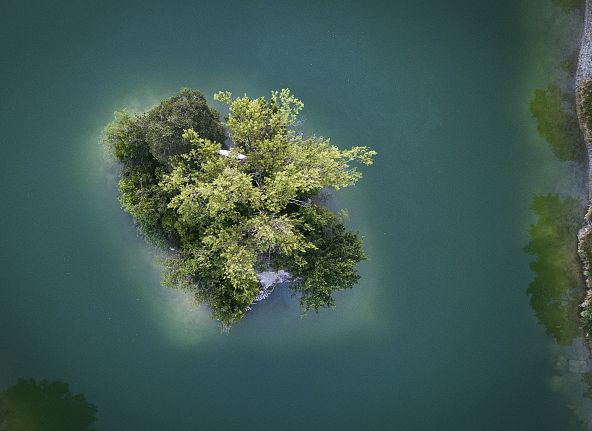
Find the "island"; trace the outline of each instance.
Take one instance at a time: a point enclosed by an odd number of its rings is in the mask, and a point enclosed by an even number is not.
[[[142,236],[163,252],[164,285],[189,292],[199,303],[206,304],[223,328],[228,328],[245,316],[253,304],[268,297],[276,282],[288,282],[290,290],[298,296],[302,312],[335,306],[334,292],[353,287],[358,281],[357,264],[365,258],[359,236],[344,226],[345,211],[334,213],[323,204],[330,193],[355,184],[363,176],[356,166],[372,164],[376,152],[364,145],[342,150],[323,137],[302,134],[299,117],[304,104],[287,89],[272,92],[270,98],[233,97],[230,92],[218,92],[213,98],[227,106],[228,113],[222,122],[217,111],[211,108],[202,93],[189,89],[183,89],[145,113],[116,112],[114,121],[105,127],[101,141],[118,162],[120,201],[122,208],[132,216]]]

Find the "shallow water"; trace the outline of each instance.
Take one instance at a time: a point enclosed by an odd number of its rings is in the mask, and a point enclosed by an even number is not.
[[[527,243],[532,193],[579,191],[578,168],[558,161],[537,133],[527,105],[534,88],[548,85],[550,68],[563,45],[552,42],[556,8],[537,0],[476,2],[468,0],[395,2],[295,2],[289,5],[260,1],[202,2],[61,2],[57,4],[12,3],[0,16],[0,178],[3,207],[0,216],[0,389],[23,377],[64,381],[98,407],[99,430],[362,429],[441,430],[577,430],[576,420],[569,408],[577,394],[555,368],[564,352],[538,323],[525,292],[533,278],[523,246]],[[184,86],[200,89],[209,97],[219,88],[261,96],[274,88],[290,87],[305,103],[303,131],[329,136],[340,146],[371,145],[380,155],[356,188],[339,194],[335,204],[349,208],[351,226],[363,235],[369,260],[361,265],[361,285],[339,296],[336,310],[300,318],[294,300],[279,289],[227,335],[220,333],[204,309],[192,309],[186,297],[159,287],[159,268],[115,199],[115,181],[97,143],[100,131],[116,109],[143,110]]]

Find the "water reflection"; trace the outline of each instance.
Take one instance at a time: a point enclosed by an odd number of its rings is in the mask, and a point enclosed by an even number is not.
[[[574,161],[582,164],[586,157],[584,145],[575,109],[575,94],[564,92],[556,85],[551,84],[543,89],[536,89],[530,103],[530,109],[537,123],[538,132],[545,138],[550,145],[553,152],[558,159],[564,161]],[[571,67],[570,63],[571,59],[567,57],[564,61],[566,67]]]
[[[584,8],[585,4],[585,0],[552,0],[554,4],[558,6],[567,11],[576,10],[576,9],[581,10]]]
[[[559,345],[568,345],[580,332],[578,318],[578,308],[583,296],[583,285],[577,252],[577,240],[576,235],[580,225],[582,216],[582,203],[573,197],[562,198],[554,193],[545,195],[536,195],[533,199],[531,207],[537,218],[537,222],[530,227],[529,232],[530,240],[525,247],[526,252],[537,258],[529,265],[536,276],[527,289],[531,306],[535,312],[539,321]]]
[[[16,384],[0,392],[0,431],[95,431],[93,425],[96,421],[96,407],[88,402],[83,394],[71,394],[68,384],[61,382],[50,382],[46,380],[36,381],[32,379],[20,379]]]
[[[550,381],[552,389],[562,394],[567,405],[573,414],[572,418],[587,429],[591,429],[592,365],[589,349],[584,340],[579,317],[581,303],[585,292],[581,266],[577,250],[577,234],[583,222],[586,195],[579,185],[585,181],[585,164],[587,155],[576,112],[575,92],[573,87],[577,66],[579,50],[572,51],[579,43],[579,27],[564,24],[570,22],[582,22],[583,0],[553,0],[554,5],[561,7],[553,13],[551,25],[555,25],[555,30],[549,30],[552,43],[562,47],[563,54],[551,55],[551,70],[545,71],[551,84],[534,90],[529,107],[540,135],[548,144],[553,154],[559,161],[568,163],[554,163],[553,168],[569,174],[571,178],[568,185],[559,181],[553,186],[555,193],[533,195],[531,207],[537,221],[529,228],[529,241],[524,250],[535,258],[530,264],[534,277],[527,290],[530,300],[530,304],[540,323],[560,347],[550,346],[554,353],[554,375]],[[564,180],[559,174],[556,179]],[[566,52],[572,52],[563,58]]]
[[[584,295],[584,282],[581,273],[581,266],[577,252],[577,233],[583,221],[583,200],[585,196],[578,197],[570,196],[574,189],[570,189],[561,194],[534,195],[530,206],[538,220],[529,228],[530,239],[524,250],[536,258],[530,265],[535,277],[527,289],[531,305],[539,321],[559,345],[565,346],[570,344],[574,338],[580,336],[579,307]],[[576,111],[575,93],[572,84],[575,78],[579,50],[576,50],[556,64],[556,69],[563,71],[562,78],[544,88],[535,89],[529,104],[530,111],[536,123],[540,136],[545,139],[553,153],[560,161],[575,162],[575,166],[584,166],[587,154]],[[584,0],[553,0],[554,4],[569,12],[576,10],[581,11],[584,4]],[[574,32],[563,36],[569,38],[578,38]],[[575,172],[584,172],[577,168]]]
[[[568,56],[563,59],[559,65],[560,69],[567,73],[570,77],[574,77],[577,71],[577,67],[579,55],[579,50],[576,49]]]

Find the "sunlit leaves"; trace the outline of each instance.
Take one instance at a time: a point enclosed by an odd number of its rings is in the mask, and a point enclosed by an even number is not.
[[[121,186],[123,207],[135,216],[144,231],[151,232],[156,227],[164,232],[163,236],[174,239],[174,252],[165,259],[165,284],[191,291],[197,300],[210,305],[214,317],[226,327],[242,317],[259,293],[258,270],[287,268],[293,275],[293,288],[301,293],[301,303],[304,311],[333,305],[332,292],[352,286],[357,281],[356,264],[363,258],[360,241],[355,234],[346,231],[339,218],[314,202],[323,189],[337,190],[355,184],[362,176],[356,165],[370,165],[376,153],[363,145],[342,151],[327,139],[316,136],[304,137],[298,130],[298,115],[305,105],[287,89],[272,92],[270,98],[233,97],[230,92],[219,92],[213,98],[229,106],[226,127],[232,145],[223,147],[220,140],[212,139],[212,128],[187,127],[180,131],[171,126],[169,118],[199,118],[174,111],[189,99],[181,94],[144,116],[131,117],[122,113],[107,130],[111,150],[125,165]],[[134,127],[147,119],[163,118],[167,118],[149,128],[149,139],[142,140],[142,133],[136,133]],[[175,144],[167,147],[167,139]]]

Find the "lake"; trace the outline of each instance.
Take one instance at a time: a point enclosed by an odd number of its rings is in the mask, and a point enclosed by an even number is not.
[[[528,106],[533,90],[565,77],[554,69],[567,48],[577,46],[578,18],[542,0],[446,0],[343,2],[189,1],[8,2],[0,16],[0,192],[0,390],[25,377],[63,381],[98,407],[98,430],[511,430],[576,430],[589,405],[577,375],[562,372],[574,348],[558,346],[531,309],[526,291],[534,276],[529,267],[532,257],[523,251],[535,216],[530,209],[533,193],[570,193],[581,197],[582,169],[556,159],[538,132]],[[337,308],[301,318],[296,301],[280,288],[226,335],[221,333],[204,308],[194,308],[182,294],[161,288],[159,264],[117,202],[115,174],[98,144],[101,131],[117,109],[144,110],[183,87],[199,89],[210,99],[217,89],[259,96],[287,86],[305,103],[303,131],[331,137],[338,146],[369,145],[379,152],[375,163],[356,187],[337,194],[332,205],[349,208],[349,226],[362,234],[368,260],[362,264],[360,286],[337,296]]]

